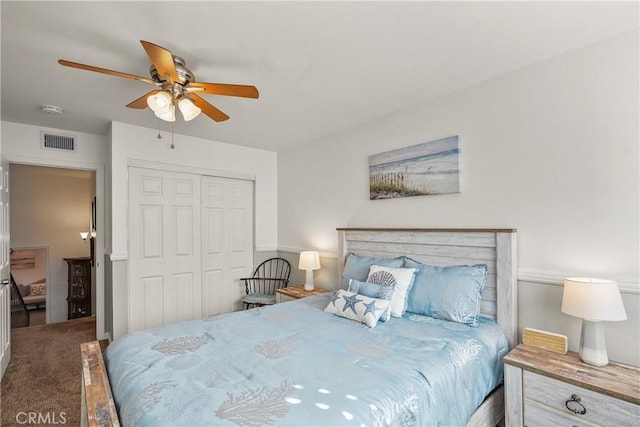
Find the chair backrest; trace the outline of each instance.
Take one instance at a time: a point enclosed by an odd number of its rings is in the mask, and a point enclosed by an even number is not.
[[[15,281],[12,275],[10,276],[11,312],[11,328],[29,327],[30,319],[30,315],[29,313]]]
[[[280,258],[272,258],[264,261],[256,268],[252,276],[252,280],[248,281],[248,293],[275,294],[275,290],[284,287],[288,285],[291,269],[290,263],[286,259]]]

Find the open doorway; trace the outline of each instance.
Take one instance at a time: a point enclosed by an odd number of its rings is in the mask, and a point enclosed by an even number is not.
[[[88,299],[82,315],[96,314],[95,269],[92,248],[91,232],[95,230],[95,203],[96,171],[16,164],[12,163],[10,167],[10,218],[11,248],[36,257],[36,250],[44,248],[46,260],[35,259],[34,268],[11,269],[16,283],[33,287],[36,292],[41,292],[38,282],[44,279],[45,300],[43,317],[44,323],[54,323],[78,317],[78,312],[72,306],[72,300],[79,294],[74,289],[71,299],[69,289],[78,284],[78,280],[74,275],[77,271],[68,260],[87,260],[88,267],[86,281],[87,288],[83,293]],[[27,305],[36,324],[42,306]],[[43,274],[39,268],[46,265],[45,275],[31,281],[33,275]],[[89,238],[83,238],[80,233],[88,233]]]

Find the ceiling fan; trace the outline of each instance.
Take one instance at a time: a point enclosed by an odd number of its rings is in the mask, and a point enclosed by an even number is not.
[[[184,59],[174,55],[168,50],[155,44],[141,40],[141,43],[151,60],[150,78],[138,76],[121,72],[60,59],[58,63],[65,66],[141,81],[157,88],[128,104],[127,107],[141,109],[150,107],[160,119],[171,122],[175,121],[175,106],[181,111],[186,122],[191,120],[203,112],[209,117],[217,122],[227,120],[229,116],[202,98],[199,94],[233,96],[251,98],[258,98],[259,94],[255,86],[197,82],[193,73],[186,67]]]

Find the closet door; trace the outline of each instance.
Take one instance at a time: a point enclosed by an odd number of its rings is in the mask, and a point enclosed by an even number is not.
[[[200,215],[201,209],[200,175],[130,167],[129,175],[129,332],[183,320],[202,318],[202,311]]]
[[[203,293],[202,307],[204,316],[218,314],[242,309],[242,298],[245,294],[243,285],[238,279],[252,275],[253,267],[253,220],[253,182],[245,180],[202,176],[202,203]]]

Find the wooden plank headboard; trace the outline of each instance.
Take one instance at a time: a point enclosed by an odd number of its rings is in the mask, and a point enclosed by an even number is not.
[[[488,276],[481,303],[481,315],[497,320],[509,339],[512,349],[517,343],[517,272],[516,229],[411,229],[375,228],[338,228],[339,259],[338,266],[339,277],[342,277],[346,254],[352,252],[360,255],[390,258],[405,255],[422,263],[439,266],[458,265],[487,264]]]

